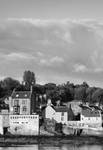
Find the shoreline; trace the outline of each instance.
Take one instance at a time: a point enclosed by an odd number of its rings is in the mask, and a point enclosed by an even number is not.
[[[89,136],[91,135],[87,136],[89,135],[75,136],[71,135],[67,136],[49,136],[45,135],[39,136],[33,136],[15,135],[17,136],[13,135],[7,135],[3,136],[0,136],[0,146],[3,147],[13,146],[17,146],[22,145],[20,146],[27,145],[39,144],[42,145],[40,144],[48,145],[50,144],[56,146],[62,144],[74,144],[78,146],[87,144],[88,145],[96,144],[99,145],[103,145],[103,136],[92,136],[94,135]]]

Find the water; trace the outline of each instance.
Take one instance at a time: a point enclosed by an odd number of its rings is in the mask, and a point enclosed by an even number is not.
[[[45,145],[30,145],[26,146],[28,145],[24,146],[12,147],[0,147],[0,150],[103,150],[103,146],[101,145],[88,145],[80,146],[65,144],[59,146]]]

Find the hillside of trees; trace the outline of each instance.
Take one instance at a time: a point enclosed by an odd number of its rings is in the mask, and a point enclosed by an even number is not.
[[[88,102],[92,104],[92,103],[99,102],[99,104],[103,104],[103,89],[101,88],[95,87],[91,87],[85,82],[84,82],[81,84],[76,84],[76,85],[70,82],[69,81],[63,84],[56,85],[55,83],[49,83],[42,85],[36,83],[36,80],[35,73],[28,70],[29,71],[25,71],[23,75],[23,79],[22,84],[17,80],[14,79],[10,77],[5,78],[4,80],[0,81],[0,108],[7,108],[7,106],[4,101],[5,98],[11,95],[11,94],[14,89],[18,91],[21,91],[30,90],[32,84],[33,90],[33,92],[39,97],[38,100],[42,98],[42,103],[44,102],[45,104],[46,100],[46,99],[51,98],[53,104],[57,104],[56,103],[59,99],[61,103],[70,102],[68,101],[77,100],[81,100],[84,102]]]

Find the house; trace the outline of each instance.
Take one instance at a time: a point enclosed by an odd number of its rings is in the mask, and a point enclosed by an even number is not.
[[[85,124],[86,126],[91,127],[93,128],[102,127],[102,119],[101,112],[99,110],[91,109],[82,109],[81,116],[81,122]]]
[[[44,114],[44,118],[53,119],[59,123],[63,123],[63,124],[67,122],[68,118],[68,108],[65,106],[53,106],[50,99],[49,99],[46,108],[45,106]]]
[[[54,120],[55,120],[59,123],[66,124],[68,119],[68,108],[63,106],[59,106],[57,107],[58,106],[54,107],[55,112],[54,116]]]
[[[15,115],[19,114],[17,115],[24,114],[28,114],[29,116],[30,112],[30,107],[31,103],[30,105],[31,101],[31,92],[29,91],[14,91],[11,96],[9,100],[9,102],[10,114],[15,114]]]
[[[9,100],[9,108],[10,112],[9,117],[9,127],[8,131],[12,134],[27,135],[35,135],[39,134],[39,114],[38,116],[35,112],[35,104],[34,106],[36,99],[35,101],[35,97],[33,97],[33,95],[31,91],[13,91],[13,92]]]
[[[73,111],[73,112],[76,116],[78,113],[81,113],[81,109],[80,105],[82,104],[82,100],[74,100],[67,103],[67,105],[68,108],[71,107]]]

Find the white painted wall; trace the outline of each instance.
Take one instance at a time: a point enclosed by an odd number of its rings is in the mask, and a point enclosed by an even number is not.
[[[56,112],[51,106],[47,106],[45,110],[45,117],[47,118],[56,120],[59,124],[60,122],[64,124],[65,123],[67,123],[68,115],[67,111],[66,113],[65,111],[63,116],[62,117],[62,112]]]
[[[4,116],[0,115],[0,134],[3,135],[3,117]]]
[[[54,118],[55,112],[55,111],[51,106],[47,106],[45,110],[45,117],[50,119]]]
[[[62,113],[63,112],[55,112],[54,118],[59,124],[60,122],[64,124],[64,123],[67,124],[68,117],[68,113],[66,112],[65,111],[63,116]]]
[[[10,115],[9,118],[10,125],[9,132],[11,132],[11,134],[27,135],[38,135],[39,131],[39,115]]]
[[[100,114],[100,117],[86,117],[81,114],[81,122],[89,126],[90,127],[102,127],[102,118]]]
[[[13,114],[13,110],[14,102],[15,100],[19,100],[20,112],[20,114],[29,115],[30,113],[30,99],[28,98],[24,98],[26,99],[22,98],[24,99],[19,98],[12,99],[12,97],[9,97],[9,102],[10,114]],[[23,112],[23,106],[26,106],[27,107],[27,111],[25,112]],[[25,104],[23,104],[23,101],[26,100],[28,102]]]

